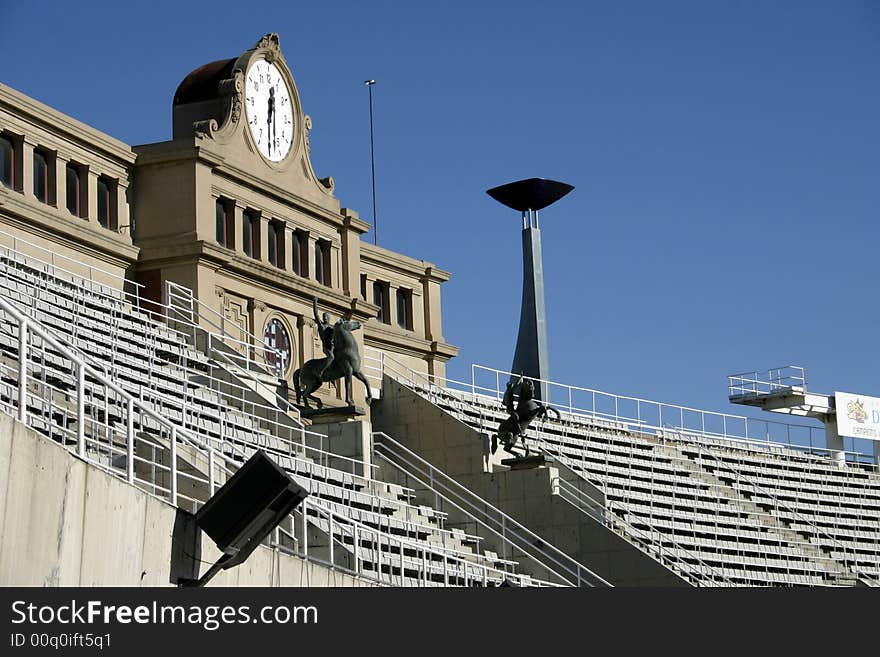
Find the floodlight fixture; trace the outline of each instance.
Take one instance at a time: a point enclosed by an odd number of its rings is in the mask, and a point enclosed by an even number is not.
[[[308,496],[308,492],[298,484],[270,458],[262,450],[258,450],[194,515],[199,528],[213,540],[223,555],[204,575],[197,579],[180,580],[182,586],[203,586],[221,570],[231,568],[245,561],[248,557],[279,523],[286,517]]]

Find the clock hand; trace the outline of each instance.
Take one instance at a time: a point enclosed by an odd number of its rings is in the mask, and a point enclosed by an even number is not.
[[[267,118],[267,128],[269,144],[269,151],[271,154],[272,150],[274,137],[274,87],[270,87],[269,90]]]

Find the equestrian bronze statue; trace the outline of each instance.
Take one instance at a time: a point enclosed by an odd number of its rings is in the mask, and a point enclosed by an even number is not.
[[[509,381],[502,401],[510,416],[501,422],[496,433],[493,437],[491,449],[493,455],[497,451],[499,438],[503,443],[505,451],[515,456],[521,456],[513,450],[518,438],[521,440],[525,455],[529,455],[529,450],[526,440],[526,431],[531,422],[536,418],[542,418],[547,416],[548,412],[555,414],[558,421],[561,417],[558,411],[534,398],[534,383],[530,380],[523,380],[522,373],[518,382]],[[518,401],[514,406],[514,391],[519,388]]]
[[[362,327],[360,322],[349,319],[340,319],[331,326],[329,316],[326,312],[321,319],[318,315],[317,298],[313,303],[314,317],[321,340],[324,357],[310,360],[294,372],[293,379],[297,404],[304,403],[305,408],[310,408],[309,400],[314,401],[319,409],[323,407],[322,401],[312,394],[325,383],[334,382],[341,378],[345,378],[345,400],[347,405],[353,406],[352,387],[352,375],[365,385],[367,404],[372,401],[371,389],[368,381],[360,370],[361,360],[357,344],[352,332]]]

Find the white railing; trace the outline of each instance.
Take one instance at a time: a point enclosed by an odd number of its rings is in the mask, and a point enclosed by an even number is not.
[[[682,546],[668,534],[651,527],[645,530],[631,524],[620,514],[615,513],[616,504],[607,502],[607,511],[573,485],[560,477],[553,479],[553,485],[560,497],[579,510],[616,533],[624,537],[637,548],[696,586],[735,586],[734,582],[719,570],[706,562],[696,553]]]
[[[732,582],[716,569],[701,559],[691,551],[686,550],[669,537],[665,536],[665,542],[656,538],[663,533],[649,526],[647,532],[633,526],[620,516],[609,517],[606,511],[575,488],[563,480],[558,479],[557,490],[562,498],[604,526],[627,539],[643,551],[655,558],[659,556],[662,563],[693,584],[728,585]],[[433,378],[411,370],[378,350],[371,350],[366,353],[367,369],[375,377],[380,372],[392,372],[395,378],[412,386],[437,393],[450,390],[435,383]],[[561,459],[564,464],[570,467],[568,460],[549,442],[539,433],[529,437],[532,447]],[[675,547],[694,562],[693,567],[683,566],[670,552],[669,547]],[[656,537],[652,543],[648,534]]]
[[[270,399],[287,413],[298,425],[302,425],[300,411],[279,394],[278,389],[269,387],[259,375],[269,373],[280,381],[286,368],[285,355],[279,350],[266,344],[262,340],[195,297],[190,289],[170,281],[165,281],[165,322],[186,334],[194,348],[198,347],[200,334],[205,337],[207,353],[219,362],[234,368],[232,374],[250,381],[255,391],[260,391],[263,398]]]
[[[340,553],[344,553],[351,565],[346,569],[361,574],[367,571],[387,585],[406,587],[447,586],[490,586],[508,582],[520,586],[557,586],[551,583],[483,563],[474,562],[465,554],[447,550],[439,553],[424,543],[393,535],[387,535],[374,528],[341,515],[307,496],[298,510],[300,522],[305,525],[311,514],[311,522],[328,534],[328,545],[322,546],[328,557],[313,557],[312,560],[339,570]],[[305,551],[309,549],[307,529],[303,527],[301,542]],[[495,560],[506,568],[513,568],[516,564],[511,561]],[[284,532],[287,537],[296,540],[291,532]]]
[[[190,289],[171,281],[165,281],[165,307],[169,320],[175,324],[180,324],[189,329],[200,329],[230,346],[240,357],[232,356],[240,367],[249,370],[267,371],[279,378],[286,365],[283,353],[279,350],[265,344],[263,340],[254,335],[237,323],[229,320],[223,315],[195,297]],[[193,333],[192,338],[195,343],[196,335]]]
[[[372,477],[376,467],[361,460],[338,455],[324,449],[324,443],[330,441],[325,435],[308,431],[298,422],[291,427],[289,417],[277,407],[250,402],[249,389],[224,379],[218,379],[201,370],[195,370],[180,362],[154,367],[152,356],[147,358],[146,371],[141,361],[127,377],[120,378],[118,345],[121,337],[140,342],[147,339],[150,354],[157,351],[156,334],[148,329],[167,330],[164,326],[141,326],[142,335],[134,336],[120,332],[116,318],[140,321],[138,317],[114,310],[112,320],[102,323],[102,330],[110,331],[110,339],[92,333],[84,325],[92,319],[79,316],[86,301],[103,306],[108,300],[67,282],[61,293],[51,285],[62,285],[53,277],[32,275],[19,268],[4,267],[6,288],[11,292],[10,277],[27,282],[31,296],[24,300],[29,303],[40,299],[51,305],[49,294],[75,297],[77,309],[64,311],[75,315],[68,328],[60,336],[93,346],[104,343],[114,352],[108,362],[70,347],[79,357],[164,415],[179,416],[179,423],[199,433],[207,432],[216,447],[226,453],[244,458],[258,447],[280,459],[288,459],[285,466],[298,476],[304,476],[314,488],[316,465],[352,473],[356,482],[370,499],[369,508],[394,507],[406,520],[408,531],[416,532],[420,526],[412,519],[413,511],[409,506],[396,500],[381,500],[378,491],[383,486]],[[182,393],[159,392],[168,376],[178,379]],[[218,402],[205,399],[205,390],[209,390],[229,406],[211,410]],[[40,315],[34,303],[26,308],[37,321]],[[205,426],[204,419],[214,413],[214,429]],[[186,382],[198,379],[199,387],[192,390]],[[449,537],[449,532],[433,528],[444,540]],[[246,439],[237,436],[243,429],[249,433]],[[325,489],[331,484],[319,484]],[[133,376],[137,383],[130,383]]]
[[[165,397],[167,405],[178,404],[184,417],[192,415],[208,403],[202,390],[210,390],[218,399],[257,427],[270,430],[280,440],[293,441],[295,435],[302,444],[307,439],[318,444],[318,451],[323,452],[324,435],[304,430],[302,422],[277,405],[256,402],[251,389],[228,378],[219,379],[204,369],[193,369],[187,365],[188,341],[186,337],[146,317],[142,317],[125,303],[116,302],[98,292],[88,291],[57,279],[52,275],[42,275],[6,264],[2,269],[0,288],[5,287],[10,295],[14,293],[15,283],[27,285],[27,297],[21,301],[27,305],[20,308],[36,319],[43,315],[39,303],[54,305],[57,301],[53,297],[72,298],[76,307],[59,309],[73,316],[63,334],[69,339],[86,342],[109,352],[107,359],[101,359],[77,349],[78,355],[122,385],[132,385],[119,379],[117,365],[129,361],[125,368],[138,370],[139,388],[157,390],[166,377],[176,378],[183,389],[182,397]],[[171,339],[177,336],[183,357],[176,362],[155,363],[156,353],[167,346],[157,338],[158,331],[170,333]],[[85,314],[86,301],[105,306],[110,321],[101,321],[100,336],[92,325],[99,321]],[[147,349],[147,357],[133,365],[130,354],[124,354],[119,345],[134,340]],[[199,387],[191,390],[187,382],[199,381]],[[124,328],[120,319],[138,328]],[[56,327],[47,329],[57,333]]]
[[[142,290],[144,286],[128,279],[122,275],[73,259],[44,246],[0,230],[0,249],[9,253],[13,253],[21,257],[37,260],[47,267],[47,273],[60,274],[69,278],[74,281],[78,280],[89,289],[97,289],[104,292],[113,290],[117,299],[126,297],[124,290],[129,287],[137,291]],[[100,281],[114,281],[111,285]],[[140,298],[140,294],[134,294],[135,298]]]
[[[442,387],[436,379],[413,371],[383,354],[372,351],[367,354],[372,376],[377,377],[380,372],[387,372],[397,379],[447,406],[456,398],[461,399],[475,416],[479,413],[481,425],[485,419],[494,424],[505,412],[500,407],[500,401],[495,396],[478,393],[466,389],[467,384],[457,384],[458,391],[450,386],[447,379]],[[585,429],[592,425],[594,430],[611,430],[607,437],[630,430],[631,424],[613,421],[608,418],[595,419],[592,415],[587,417],[571,414],[557,429],[564,440],[569,422],[583,423]],[[541,449],[550,453],[577,470],[580,464],[575,460],[563,456],[547,439],[543,432],[561,423],[553,422],[538,422],[529,436],[529,441]],[[729,437],[725,440],[697,432],[689,433],[688,438],[706,444],[704,445],[747,447],[766,454],[767,444],[740,440]],[[619,440],[621,448],[633,450],[631,440],[640,434],[647,436],[654,435],[663,442],[678,437],[681,432],[664,428],[660,430],[631,433],[632,438]],[[827,556],[815,555],[809,558],[817,564],[817,575],[838,569],[842,564]],[[639,516],[639,524],[647,524],[649,533],[662,532],[658,528],[664,520],[658,516],[654,517],[652,506],[646,515]],[[666,465],[663,461],[674,460],[664,456],[655,463],[656,455],[647,456],[640,451],[639,458],[650,458],[650,472],[661,472]],[[784,452],[782,445],[772,451],[774,458],[780,454],[787,457],[803,459],[804,455],[800,451]],[[788,541],[788,544],[811,552],[815,549],[806,538]],[[725,499],[722,487],[706,486],[711,490],[717,490],[721,500]],[[621,490],[613,489],[616,494],[622,495],[627,499],[628,489],[624,486]],[[769,514],[753,514],[756,520],[766,516],[768,520],[774,517]],[[716,533],[715,539],[720,541],[730,537],[722,533]],[[567,440],[577,439],[577,432],[572,432]],[[682,466],[689,464],[689,459],[681,457]],[[603,486],[602,481],[593,481],[593,477],[588,477],[594,484]],[[459,418],[474,423],[474,418]],[[809,565],[804,564],[804,570],[811,571]],[[852,454],[848,457],[853,460],[857,454]],[[495,412],[489,410],[489,406],[495,407]],[[683,548],[679,545],[675,549],[679,551]]]
[[[659,434],[664,431],[681,431],[713,441],[726,440],[745,442],[765,448],[780,444],[798,451],[822,450],[826,444],[824,428],[712,411],[610,393],[594,389],[535,379],[535,383],[549,391],[549,400],[544,400],[558,410],[574,418],[620,430]],[[364,361],[364,372],[370,380],[381,386],[382,373],[387,371],[396,379],[423,390],[452,391],[466,394],[472,401],[488,398],[501,402],[512,373],[475,364],[471,366],[471,381],[461,381],[414,371],[376,348],[366,347]],[[856,442],[850,437],[850,448],[845,451],[850,461],[875,463],[874,456],[855,449]]]
[[[79,357],[76,352],[0,296],[0,315],[17,341],[14,349],[4,349],[0,365],[0,406],[23,423],[53,438],[84,460],[173,505],[195,511],[240,465],[240,459],[230,458],[204,438],[170,421]],[[426,583],[437,581],[437,564],[452,565],[452,577],[464,567],[464,577],[475,583],[480,574],[484,583],[499,582],[504,578],[521,583],[534,583],[533,579],[492,568],[481,558],[383,532],[328,510],[326,502],[310,499],[304,508],[316,508],[338,532],[370,542],[381,559],[382,545],[386,546],[385,558],[390,560],[393,546],[397,546],[402,559],[406,550],[417,554],[405,567]],[[355,575],[386,584],[393,583],[393,570],[386,577],[381,565],[371,560],[357,541],[349,548],[355,553],[354,568],[341,568]],[[311,561],[308,549],[308,531],[295,535],[296,553]],[[296,518],[291,516],[285,522],[295,530]],[[304,526],[307,516],[299,510]],[[276,542],[282,532],[275,531]]]
[[[604,392],[599,390],[540,380],[535,380],[549,390],[548,404],[572,416],[586,417],[591,420],[610,422],[625,430],[653,433],[670,429],[684,431],[709,438],[734,439],[765,444],[781,443],[791,446],[811,446],[825,445],[824,428],[754,418]],[[501,400],[512,373],[473,364],[472,370],[471,393],[489,396]]]
[[[441,508],[447,504],[461,513],[475,527],[474,531],[486,532],[500,541],[502,557],[506,559],[523,554],[542,566],[557,583],[569,586],[612,586],[608,581],[557,548],[438,469],[383,432],[374,432],[372,441],[374,460],[380,459],[400,472],[407,478],[427,488],[435,499],[434,508]]]
[[[785,391],[806,392],[806,384],[804,368],[798,366],[789,365],[762,371],[754,371],[741,373],[728,376],[729,398],[752,397],[777,394]]]
[[[875,587],[880,586],[880,577],[865,572],[858,564],[862,561],[852,547],[845,544],[795,508],[797,501],[782,500],[779,488],[768,482],[749,474],[745,465],[755,465],[755,460],[742,455],[746,450],[729,450],[722,456],[699,441],[685,435],[680,437],[682,443],[697,452],[697,462],[702,469],[707,462],[711,463],[714,476],[721,478],[719,471],[723,472],[734,490],[747,491],[750,499],[762,497],[771,501],[774,510],[773,517],[782,518],[782,512],[806,528],[798,531],[808,533],[819,544],[838,550],[842,556],[834,558],[834,561],[841,563],[853,577],[857,577],[865,585]],[[876,568],[880,571],[880,528],[877,524],[880,503],[874,507],[875,512],[873,520],[876,543],[873,559]],[[790,496],[798,496],[808,492],[819,497],[821,488],[813,488],[810,492],[800,486],[795,486],[787,491]],[[775,469],[774,476],[784,481],[788,478],[795,479],[794,473],[787,469]],[[840,512],[857,510],[851,506],[837,508]],[[823,501],[830,506],[834,502],[826,496]],[[739,466],[731,465],[730,460],[735,460]],[[874,493],[880,495],[880,485]],[[779,464],[785,465],[786,461],[782,459]],[[852,501],[858,501],[859,497],[854,497]],[[779,478],[780,473],[786,476]]]

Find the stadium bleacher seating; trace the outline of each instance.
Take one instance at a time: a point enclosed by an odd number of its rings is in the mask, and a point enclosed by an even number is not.
[[[533,450],[545,451],[605,492],[608,510],[625,521],[616,530],[625,537],[635,528],[643,531],[643,536],[662,536],[674,545],[666,551],[681,551],[681,559],[670,566],[687,578],[695,557],[723,575],[734,586],[822,586],[877,585],[880,562],[880,480],[874,464],[848,463],[843,469],[826,457],[808,454],[787,446],[756,445],[670,429],[652,432],[631,430],[624,421],[563,412],[561,421],[546,419],[531,425],[528,441]],[[482,433],[492,432],[508,414],[497,397],[430,383],[396,362],[391,368],[384,357],[382,372],[407,386],[447,412]]]
[[[535,554],[528,546],[541,542],[522,525],[511,535],[509,517],[501,544],[492,525],[502,516],[469,515],[468,532],[459,525],[447,526],[447,514],[416,499],[416,491],[404,484],[419,474],[393,475],[395,449],[402,449],[391,437],[381,440],[383,467],[331,452],[327,437],[305,425],[296,412],[271,402],[235,369],[227,367],[195,333],[150,311],[134,293],[86,280],[30,255],[4,247],[0,257],[0,355],[0,407],[97,465],[176,505],[194,510],[256,449],[264,450],[311,494],[306,503],[281,524],[271,540],[280,548],[387,585],[497,585],[505,581],[526,585],[608,585],[585,567],[551,550]],[[605,525],[694,585],[761,586],[829,586],[876,585],[880,579],[880,481],[874,464],[851,462],[842,467],[821,455],[793,448],[727,440],[674,427],[645,432],[609,418],[566,412],[560,421],[542,420],[530,428],[530,447],[546,452],[604,492],[606,506],[597,513]],[[479,432],[491,432],[507,414],[497,398],[401,378],[397,380]],[[427,463],[420,463],[434,484],[455,485]],[[597,511],[570,492],[565,499],[595,518]],[[26,373],[22,379],[22,323],[28,323]],[[20,411],[22,381],[26,382],[26,413]],[[429,491],[436,497],[453,494],[438,487]],[[458,489],[459,503],[469,493]]]
[[[131,294],[73,277],[53,265],[5,248],[0,261],[0,296],[11,304],[0,315],[0,406],[17,417],[21,364],[21,314],[29,323],[26,420],[32,426],[96,464],[176,504],[194,510],[241,463],[259,448],[270,454],[311,496],[274,534],[278,546],[389,585],[492,585],[507,580],[522,584],[545,584],[516,571],[517,563],[480,551],[480,537],[444,526],[445,514],[411,502],[412,492],[399,485],[379,481],[359,462],[325,450],[326,436],[308,431],[296,416],[269,405],[241,381],[189,342],[187,335],[166,326],[133,303]],[[128,422],[137,438],[125,446],[125,427]]]

